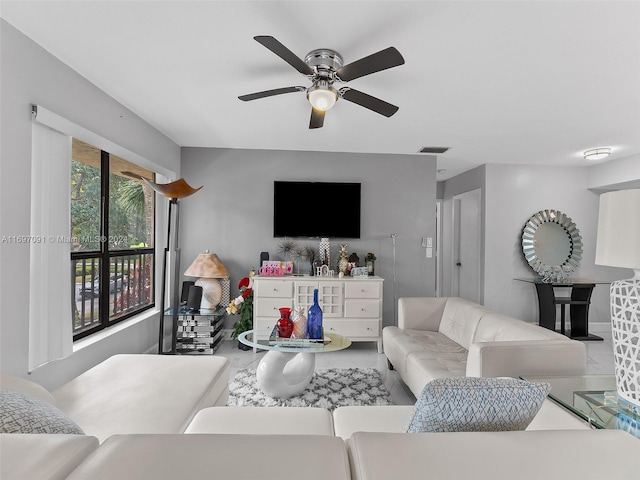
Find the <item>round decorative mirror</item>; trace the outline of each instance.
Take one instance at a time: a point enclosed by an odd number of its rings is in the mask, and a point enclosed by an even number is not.
[[[582,254],[582,239],[579,231],[572,219],[558,210],[543,210],[531,216],[523,228],[522,239],[522,246],[525,259],[533,270],[542,277],[544,282],[556,282],[568,276],[579,264]]]

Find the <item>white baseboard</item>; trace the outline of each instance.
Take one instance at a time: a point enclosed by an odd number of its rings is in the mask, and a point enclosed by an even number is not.
[[[589,322],[589,332],[597,334],[598,333],[611,333],[611,323],[607,322]]]

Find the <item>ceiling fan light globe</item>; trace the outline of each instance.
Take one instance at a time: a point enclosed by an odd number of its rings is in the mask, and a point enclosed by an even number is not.
[[[324,86],[316,85],[311,87],[307,91],[307,96],[308,100],[312,106],[314,108],[321,111],[327,111],[336,103],[338,96],[337,91],[330,86]]]

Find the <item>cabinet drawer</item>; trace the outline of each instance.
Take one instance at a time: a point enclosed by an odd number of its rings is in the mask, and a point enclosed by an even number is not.
[[[275,319],[274,322],[280,317],[279,309],[285,307],[292,308],[292,298],[257,298],[254,302],[254,309],[255,307],[254,315],[257,317],[271,317]]]
[[[349,337],[379,337],[379,320],[330,320],[328,321],[323,321],[325,332],[334,333]]]
[[[279,316],[274,318],[270,317],[254,317],[254,330],[260,333],[265,333],[266,331],[269,335],[277,323]]]
[[[381,298],[381,284],[378,282],[354,281],[345,281],[345,298]]]
[[[276,280],[272,281],[261,281],[256,283],[255,297],[281,297],[288,298],[292,296],[293,292],[293,282],[288,280]]]
[[[377,299],[345,299],[345,317],[364,318],[378,318],[381,316],[380,311],[380,301]]]

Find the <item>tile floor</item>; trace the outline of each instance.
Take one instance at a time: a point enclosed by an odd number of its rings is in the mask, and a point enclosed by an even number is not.
[[[329,353],[318,354],[316,358],[316,368],[375,368],[383,373],[386,385],[392,396],[394,403],[400,405],[409,405],[415,402],[414,396],[401,380],[397,372],[388,370],[385,355],[377,353],[376,342],[354,342],[351,347],[345,350]],[[610,332],[593,332],[603,337],[604,341],[593,341],[585,342],[587,349],[587,374],[613,374],[613,350]],[[244,351],[237,349],[237,341],[225,341],[218,350],[216,354],[230,358],[230,378],[232,379],[239,370],[246,368],[254,369],[266,351],[259,351],[254,354],[252,350]]]

